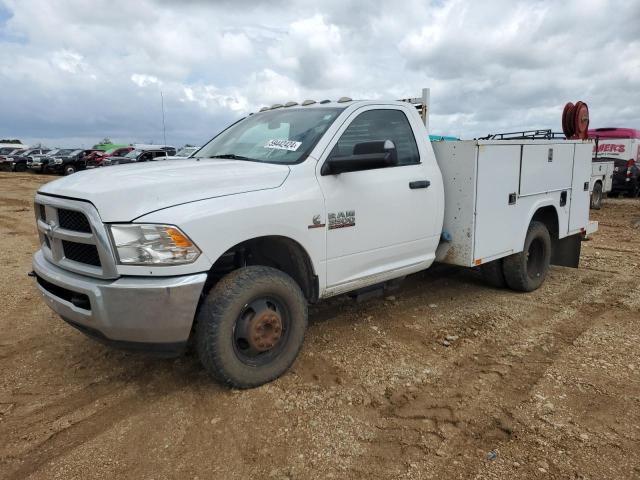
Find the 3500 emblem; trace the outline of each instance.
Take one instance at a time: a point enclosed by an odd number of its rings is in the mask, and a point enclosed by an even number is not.
[[[348,211],[333,213],[329,213],[328,216],[329,229],[335,229],[355,226],[356,223],[355,210],[346,210]]]

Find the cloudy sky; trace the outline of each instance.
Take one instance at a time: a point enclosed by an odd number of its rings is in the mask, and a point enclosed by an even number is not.
[[[585,100],[590,106],[592,127],[613,126],[640,127],[640,0],[513,1],[409,0],[252,1],[248,0],[0,0],[0,136],[57,146],[91,145],[105,136],[122,143],[162,141],[161,90],[164,96],[168,144],[202,143],[228,123],[265,105],[309,98],[399,98],[418,95],[423,86],[431,87],[433,133],[456,135],[468,138],[493,132],[530,128],[560,128],[560,115],[565,101]]]

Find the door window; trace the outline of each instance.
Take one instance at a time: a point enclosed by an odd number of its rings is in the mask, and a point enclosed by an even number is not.
[[[354,154],[354,146],[359,143],[366,142],[391,140],[395,145],[398,156],[398,165],[407,165],[420,163],[419,151],[410,125],[404,113],[399,110],[369,110],[357,116],[344,132],[331,152],[331,156],[346,156]]]

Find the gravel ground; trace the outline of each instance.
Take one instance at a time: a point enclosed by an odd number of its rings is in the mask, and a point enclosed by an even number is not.
[[[36,189],[52,177],[24,174],[0,173],[0,290],[3,300],[0,312],[0,478],[6,479],[206,479],[265,478],[269,479],[478,478],[488,479],[545,478],[616,479],[640,477],[640,200],[610,199],[591,217],[600,221],[600,231],[583,244],[581,269],[553,268],[543,288],[528,295],[486,287],[476,272],[440,266],[411,277],[391,296],[358,304],[343,297],[312,307],[306,344],[291,371],[274,383],[249,391],[232,391],[210,381],[193,356],[164,360],[118,352],[93,342],[62,322],[42,301],[28,273],[32,254],[37,247],[31,200]]]

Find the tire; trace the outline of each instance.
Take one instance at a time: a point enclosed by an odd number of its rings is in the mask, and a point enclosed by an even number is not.
[[[508,286],[512,289],[517,291],[528,292],[535,290],[541,286],[545,279],[549,269],[551,254],[551,238],[548,230],[543,223],[536,221],[532,221],[528,229],[524,244],[523,251],[505,258],[503,261],[503,270],[505,279]]]
[[[602,205],[603,191],[602,183],[598,181],[594,185],[594,187],[590,197],[590,208],[596,210],[600,210]]]
[[[503,259],[499,259],[490,262],[486,264],[481,265],[480,269],[484,279],[486,283],[496,288],[504,288],[507,286],[503,271]]]
[[[64,172],[63,172],[65,176],[74,174],[76,171],[75,167],[71,165],[67,165],[69,166],[64,167]]]
[[[288,275],[274,268],[263,266],[249,266],[234,271],[227,275],[212,288],[204,300],[196,319],[195,336],[196,349],[201,362],[207,372],[218,381],[235,388],[251,388],[270,382],[285,373],[295,360],[302,345],[307,325],[307,302],[298,284]],[[267,343],[262,343],[268,336]]]

